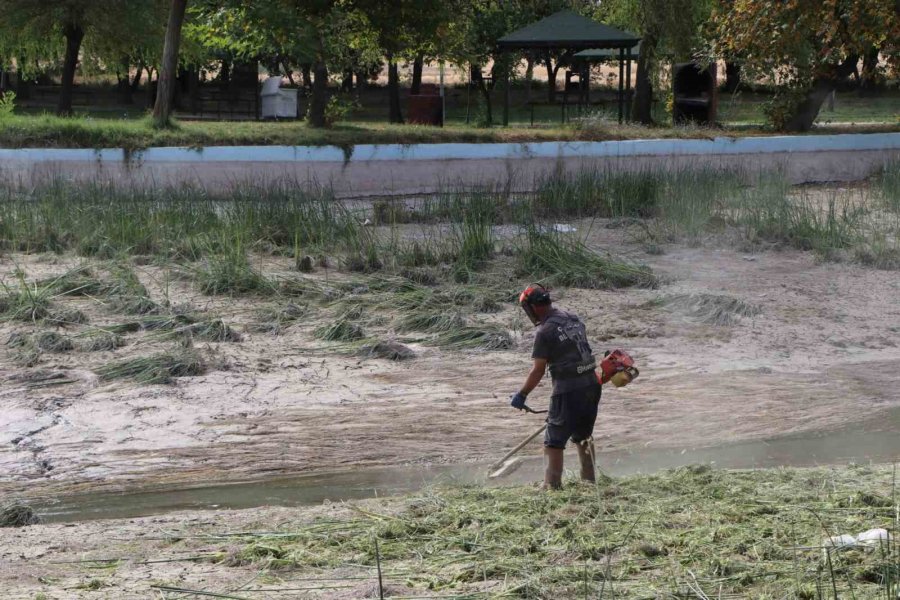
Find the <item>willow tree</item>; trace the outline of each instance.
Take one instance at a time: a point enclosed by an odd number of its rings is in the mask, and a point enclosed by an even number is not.
[[[784,0],[777,2],[762,0],[721,0],[713,15],[714,31],[712,37],[712,55],[740,61],[745,75],[754,79],[764,79],[775,83],[777,92],[774,102],[767,108],[767,115],[773,127],[788,131],[805,131],[811,128],[825,99],[834,91],[839,83],[855,72],[861,59],[874,48],[879,48],[884,59],[895,66],[900,64],[900,3],[896,0]]]
[[[153,11],[159,4],[156,0],[17,0],[0,0],[0,55],[15,58],[19,71],[25,73],[51,69],[61,63],[61,89],[57,102],[57,114],[64,116],[72,114],[72,100],[75,77],[85,40],[110,41],[125,40],[134,35],[136,28],[152,27]]]

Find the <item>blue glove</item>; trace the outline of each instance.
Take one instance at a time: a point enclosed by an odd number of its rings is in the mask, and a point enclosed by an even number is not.
[[[518,392],[511,397],[510,404],[513,408],[520,410],[524,410],[526,406],[526,396],[521,393],[522,392]]]

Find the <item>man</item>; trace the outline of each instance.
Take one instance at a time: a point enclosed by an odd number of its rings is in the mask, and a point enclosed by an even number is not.
[[[544,443],[546,466],[544,488],[557,490],[561,487],[564,459],[564,450],[569,439],[576,443],[581,466],[581,477],[583,481],[594,482],[594,449],[592,436],[601,395],[601,386],[595,373],[596,362],[587,339],[585,326],[576,315],[553,307],[548,290],[539,285],[531,285],[521,294],[518,302],[537,329],[532,354],[533,366],[520,391],[511,397],[511,406],[521,410],[525,409],[527,396],[540,382],[548,366],[553,380],[553,390],[547,420]]]

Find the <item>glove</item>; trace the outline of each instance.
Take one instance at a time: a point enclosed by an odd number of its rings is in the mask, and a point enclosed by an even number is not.
[[[513,408],[520,410],[524,410],[526,406],[526,396],[521,393],[522,392],[518,392],[511,397],[510,404]]]

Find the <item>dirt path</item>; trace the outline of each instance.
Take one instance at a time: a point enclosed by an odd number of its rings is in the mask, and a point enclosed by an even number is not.
[[[493,459],[534,425],[535,420],[508,410],[506,397],[517,388],[529,365],[530,334],[517,310],[509,306],[496,318],[518,331],[515,351],[467,354],[420,347],[414,361],[359,360],[327,351],[309,335],[313,324],[293,327],[277,336],[245,330],[260,301],[201,296],[181,282],[165,280],[168,293],[218,315],[245,333],[241,343],[202,344],[217,355],[223,368],[167,386],[102,385],[89,369],[117,356],[146,353],[153,342],[87,357],[82,354],[49,355],[36,369],[62,373],[76,384],[34,388],[16,378],[29,371],[0,356],[0,493],[43,497],[75,491],[232,481],[374,465],[465,462]],[[841,264],[817,264],[811,255],[792,251],[745,254],[730,249],[674,249],[664,256],[638,255],[666,280],[659,290],[569,291],[558,302],[585,318],[597,351],[620,346],[634,353],[642,368],[642,377],[627,389],[607,392],[597,435],[603,450],[700,446],[835,428],[876,417],[900,405],[900,281],[894,273]],[[726,295],[759,309],[758,315],[735,318],[729,326],[704,323],[677,299],[686,294]],[[2,259],[2,276],[7,278],[18,265],[32,277],[64,271],[71,263],[45,257],[23,256]],[[597,245],[624,243],[619,230],[601,229],[594,235]],[[148,266],[140,272],[150,287],[161,282],[162,273]],[[103,312],[86,299],[78,305],[100,324]],[[545,403],[550,388],[544,384],[532,398],[536,406]],[[0,329],[4,339],[20,326],[5,324]]]

